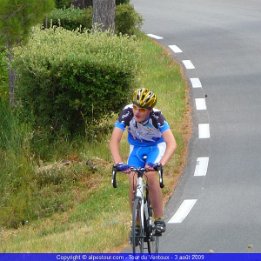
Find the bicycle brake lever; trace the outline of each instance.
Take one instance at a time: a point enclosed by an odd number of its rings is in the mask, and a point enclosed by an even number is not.
[[[113,166],[112,171],[112,184],[113,188],[117,188],[117,184],[116,177],[117,171],[115,166]]]

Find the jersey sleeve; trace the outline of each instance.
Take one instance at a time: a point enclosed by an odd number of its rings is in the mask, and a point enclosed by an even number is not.
[[[170,129],[170,127],[167,121],[165,120],[161,126],[159,126],[159,129],[161,133],[165,132],[166,130]]]
[[[168,123],[165,118],[161,112],[162,111],[156,110],[154,110],[151,116],[152,118],[153,125],[160,130],[161,133],[165,132],[166,130],[170,129],[170,127]]]
[[[114,125],[115,127],[119,128],[124,131],[127,125],[128,127],[129,125],[129,123],[133,117],[133,112],[131,106],[127,105],[120,113],[118,118]]]

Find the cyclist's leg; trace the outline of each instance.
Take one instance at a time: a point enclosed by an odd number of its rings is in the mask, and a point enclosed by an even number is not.
[[[134,167],[143,167],[145,166],[145,162],[143,158],[142,159],[143,149],[142,147],[136,147],[131,145],[130,147],[130,151],[128,161],[128,165]],[[132,206],[134,198],[134,192],[136,188],[136,180],[135,175],[137,175],[133,172],[128,175],[129,179],[129,195],[131,210],[132,208]]]
[[[164,213],[163,206],[162,192],[160,187],[157,175],[158,174],[154,171],[146,173],[147,179],[148,177],[149,192],[149,196],[153,210],[155,219],[162,218]]]
[[[153,207],[154,217],[156,221],[162,219],[164,214],[163,206],[162,191],[159,185],[159,182],[157,174],[155,171],[151,171],[153,172],[149,172],[145,175],[148,177],[149,193],[149,195],[152,207]],[[147,163],[158,163],[162,157],[165,151],[166,145],[165,143],[161,143],[156,146],[151,147],[151,150],[147,157]]]

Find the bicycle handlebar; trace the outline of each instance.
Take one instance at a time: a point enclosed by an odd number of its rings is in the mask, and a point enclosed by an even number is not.
[[[163,168],[161,164],[157,164],[159,165],[154,166],[154,170],[157,171],[158,171],[159,179],[160,188],[162,188],[164,187],[163,176]],[[130,167],[130,171],[133,171],[137,173],[138,177],[142,177],[145,172],[148,172],[152,170],[150,169],[144,168],[140,168]],[[117,172],[120,172],[117,169],[117,165],[113,165],[112,170],[112,184],[113,188],[117,188],[117,183],[116,176]]]

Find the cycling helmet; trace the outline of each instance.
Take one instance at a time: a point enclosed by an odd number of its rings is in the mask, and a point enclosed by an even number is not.
[[[151,91],[146,88],[140,88],[136,90],[135,90],[133,94],[133,103],[140,107],[149,109],[154,107],[156,105],[157,99],[156,95]]]

